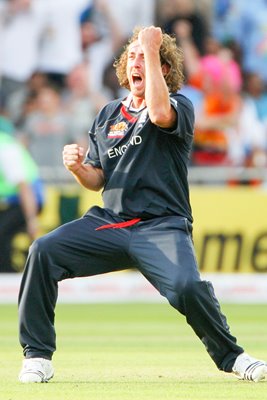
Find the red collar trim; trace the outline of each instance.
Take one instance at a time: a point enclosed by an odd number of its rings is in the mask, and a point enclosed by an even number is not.
[[[121,110],[121,112],[124,118],[125,118],[131,123],[135,123],[138,119],[138,118],[133,116],[129,113],[128,113],[126,108],[125,105],[122,105]]]

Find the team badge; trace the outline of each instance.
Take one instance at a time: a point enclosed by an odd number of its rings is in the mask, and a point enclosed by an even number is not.
[[[110,126],[110,129],[107,136],[110,139],[115,139],[122,138],[124,137],[126,132],[128,128],[127,123],[123,121],[116,124]]]

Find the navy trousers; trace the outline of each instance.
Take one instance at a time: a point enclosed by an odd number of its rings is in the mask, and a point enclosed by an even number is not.
[[[125,228],[96,230],[103,225],[122,222],[120,218],[112,216],[105,210],[94,206],[86,215],[79,219],[61,226],[48,234],[38,239],[31,245],[22,280],[19,296],[19,318],[20,340],[25,358],[40,357],[51,359],[56,347],[56,341],[54,325],[55,308],[58,294],[58,281],[70,278],[91,276],[104,273],[132,268],[138,269],[172,306],[185,316],[187,321],[205,346],[209,354],[219,369],[230,373],[237,356],[244,351],[237,343],[236,338],[231,334],[225,318],[221,311],[210,282],[201,280],[198,270],[191,234],[193,229],[186,218],[176,216],[153,218]]]

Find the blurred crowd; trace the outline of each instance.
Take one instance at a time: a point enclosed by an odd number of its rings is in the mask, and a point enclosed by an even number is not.
[[[267,0],[256,0],[252,3],[239,0],[111,0],[0,0],[0,71],[1,81],[0,98],[2,129],[13,129],[16,135],[29,149],[36,161],[49,177],[51,167],[62,167],[59,152],[64,144],[71,141],[86,143],[86,134],[96,113],[109,100],[124,95],[124,91],[119,87],[113,67],[113,63],[135,26],[157,25],[177,37],[177,43],[184,49],[185,84],[182,90],[194,103],[196,115],[196,125],[195,144],[192,156],[192,164],[197,166],[208,165],[266,166],[267,132]],[[50,178],[57,179],[55,169]]]
[[[61,153],[64,145],[73,141],[87,147],[87,133],[96,114],[107,101],[127,94],[118,84],[113,65],[135,26],[156,25],[176,37],[178,45],[183,48],[185,82],[181,92],[193,101],[196,116],[194,145],[191,162],[192,166],[230,166],[263,168],[267,166],[267,0],[255,0],[251,2],[239,0],[0,0],[0,141],[7,143],[7,135],[13,138],[10,147],[23,146],[45,182],[55,185],[61,194],[59,210],[61,223],[76,217],[78,213],[79,189],[62,165]],[[21,203],[21,180],[31,187],[33,178],[27,175],[10,177],[8,171],[18,165],[10,151],[10,158],[3,156],[3,150],[0,154],[0,212],[6,209],[11,194],[17,194],[17,205]],[[41,210],[40,193],[36,213]],[[0,231],[0,240],[8,234]]]

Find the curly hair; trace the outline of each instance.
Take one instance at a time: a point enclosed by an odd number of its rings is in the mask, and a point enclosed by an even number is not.
[[[183,66],[183,53],[181,48],[177,47],[176,41],[175,37],[173,37],[163,32],[163,38],[162,43],[160,49],[160,56],[161,64],[167,64],[170,68],[168,73],[164,77],[170,93],[174,93],[181,89],[182,85],[184,81]],[[127,65],[128,49],[130,44],[138,39],[138,34],[144,28],[136,27],[133,32],[133,34],[125,46],[121,55],[115,61],[113,65],[115,68],[119,83],[123,88],[130,89],[129,81],[128,81],[126,69]]]

